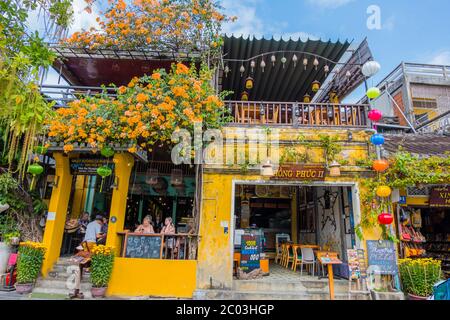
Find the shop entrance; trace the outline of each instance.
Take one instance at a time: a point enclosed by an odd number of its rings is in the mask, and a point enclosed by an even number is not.
[[[355,224],[352,197],[352,187],[348,186],[320,185],[315,186],[277,185],[264,185],[240,184],[235,186],[234,209],[234,266],[233,271],[235,280],[243,279],[247,280],[243,274],[255,269],[261,269],[265,275],[259,280],[268,281],[278,281],[282,278],[286,280],[298,280],[300,276],[306,279],[316,279],[320,276],[326,276],[326,270],[322,271],[317,255],[326,252],[336,254],[345,264],[336,267],[335,274],[338,278],[348,279],[347,249],[353,249],[356,245]],[[249,262],[246,250],[246,241],[256,240],[256,245],[260,260]],[[313,264],[309,265],[305,262],[301,273],[301,258],[302,254],[312,253]],[[288,253],[284,252],[283,245],[287,243]],[[293,251],[297,250],[297,260]],[[311,278],[314,270],[314,278]]]

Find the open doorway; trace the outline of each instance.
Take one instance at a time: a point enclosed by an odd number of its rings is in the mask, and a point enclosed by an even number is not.
[[[303,272],[300,273],[302,251],[302,247],[306,247],[315,254],[319,252],[327,252],[334,253],[345,263],[341,266],[336,266],[335,276],[348,279],[347,250],[356,247],[355,227],[352,198],[352,188],[348,186],[324,186],[267,185],[238,184],[235,188],[234,207],[234,266],[233,270],[235,279],[240,278],[241,273],[247,273],[260,268],[268,281],[290,277],[295,278],[312,276],[314,271],[314,277],[325,276],[325,271],[321,270],[317,257],[314,257],[315,262],[314,266],[303,266]],[[289,244],[287,256],[283,249],[283,244]],[[255,247],[246,245],[256,243]]]

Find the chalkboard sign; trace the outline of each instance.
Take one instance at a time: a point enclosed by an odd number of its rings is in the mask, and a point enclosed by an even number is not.
[[[113,161],[105,158],[101,159],[102,158],[77,158],[75,159],[70,159],[70,170],[72,175],[97,175],[97,169],[102,166],[107,166],[113,170],[114,170],[114,165]]]
[[[125,240],[123,256],[129,258],[152,259],[161,259],[162,255],[163,243],[163,235],[153,235],[131,234],[127,234]]]
[[[368,262],[369,266],[376,266],[380,268],[376,273],[387,275],[398,275],[398,269],[396,251],[395,247],[394,242],[390,241],[367,241]]]
[[[246,274],[256,269],[260,269],[260,255],[261,251],[260,242],[259,236],[251,234],[243,234],[241,240],[241,256],[240,267]]]

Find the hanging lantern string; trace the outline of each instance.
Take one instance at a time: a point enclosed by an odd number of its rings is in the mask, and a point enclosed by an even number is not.
[[[320,55],[308,52],[300,51],[289,50],[287,51],[279,50],[281,51],[275,51],[263,53],[252,57],[247,59],[223,59],[224,61],[231,62],[236,62],[247,63],[262,57],[269,56],[273,56],[276,54],[289,54],[287,53],[309,56],[313,57],[317,59],[321,59],[326,61],[331,64],[338,65],[360,66],[364,65],[360,63],[350,63],[333,61],[333,60],[327,58]],[[275,62],[272,57],[270,61]]]

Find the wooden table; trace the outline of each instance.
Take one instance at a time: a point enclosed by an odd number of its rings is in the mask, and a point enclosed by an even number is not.
[[[319,258],[318,259],[322,265],[327,265],[328,275],[329,286],[330,300],[334,300],[334,284],[333,265],[337,265],[342,264],[342,261],[337,258],[337,253],[333,252],[318,252],[317,254]]]

